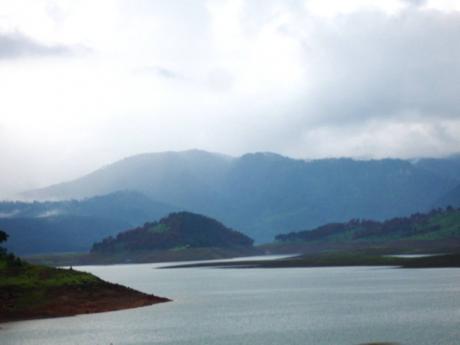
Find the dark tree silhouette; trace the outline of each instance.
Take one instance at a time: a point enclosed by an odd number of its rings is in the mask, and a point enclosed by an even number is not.
[[[8,234],[5,232],[1,230],[0,231],[0,243],[7,241],[8,237]]]

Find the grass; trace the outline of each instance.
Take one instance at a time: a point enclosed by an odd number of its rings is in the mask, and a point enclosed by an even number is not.
[[[416,235],[412,237],[413,239],[428,240],[442,239],[447,237],[460,237],[460,212],[451,212],[453,213],[435,215],[428,223],[417,225],[417,229],[423,232],[423,231],[439,225],[439,230],[426,232]]]
[[[2,307],[7,309],[7,313],[21,312],[34,309],[45,305],[50,302],[51,296],[50,291],[61,288],[81,286],[86,286],[89,284],[97,284],[101,282],[100,279],[88,273],[80,272],[69,269],[62,269],[54,268],[38,265],[33,265],[15,258],[4,255],[0,255],[0,299],[6,304]]]
[[[158,224],[148,229],[148,232],[152,233],[156,233],[159,234],[167,232],[170,229],[168,225],[161,223]]]
[[[0,255],[0,322],[48,317],[55,317],[116,310],[139,307],[169,301],[168,299],[142,293],[119,285],[106,282],[91,274],[68,269],[61,269],[31,264],[20,260],[11,255]]]
[[[36,289],[42,287],[46,288],[85,284],[99,282],[98,278],[88,273],[80,272],[69,269],[60,269],[37,265],[32,265],[22,261],[20,265],[11,265],[4,259],[0,261],[0,288],[10,288],[12,287],[24,289],[34,288]]]
[[[171,251],[182,251],[187,249],[190,248],[190,245],[185,245],[181,246],[177,246],[171,249]]]

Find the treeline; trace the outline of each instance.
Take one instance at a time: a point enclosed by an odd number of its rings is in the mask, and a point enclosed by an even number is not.
[[[146,223],[140,227],[119,233],[115,238],[111,236],[93,245],[91,252],[105,252],[110,253],[124,251],[180,249],[189,248],[216,247],[242,247],[252,246],[253,240],[247,236],[237,231],[228,228],[218,221],[208,217],[187,212],[170,213],[171,214],[157,222]]]
[[[360,219],[353,219],[345,223],[332,223],[321,226],[314,229],[277,235],[275,240],[284,242],[303,241],[313,241],[334,240],[338,241],[355,240],[396,239],[415,237],[419,237],[427,234],[439,232],[448,228],[452,230],[444,235],[460,236],[460,208],[454,208],[450,206],[444,209],[440,208],[434,209],[427,213],[415,213],[407,217],[400,217],[394,218],[381,222],[372,220]]]

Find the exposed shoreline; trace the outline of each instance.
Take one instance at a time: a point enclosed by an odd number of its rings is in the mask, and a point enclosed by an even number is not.
[[[162,267],[160,269],[209,267],[222,268],[285,268],[318,267],[334,267],[357,266],[392,266],[396,268],[460,268],[460,254],[443,254],[432,256],[426,256],[414,258],[392,256],[363,253],[337,252],[339,253],[325,253],[313,255],[302,255],[283,259],[259,261],[247,260],[224,262],[198,263],[173,265]]]
[[[11,311],[8,313],[0,313],[0,323],[36,319],[64,317],[84,314],[97,313],[121,310],[142,307],[172,301],[169,299],[147,294],[116,284],[104,282],[95,286],[80,287],[80,286],[51,289],[46,294],[46,299],[50,301],[38,307],[20,311]],[[9,302],[2,299],[2,304]]]
[[[107,282],[91,274],[70,269],[59,269],[33,265],[21,262],[16,266],[12,266],[0,271],[0,323],[43,318],[52,318],[104,312],[142,307],[171,301],[170,299],[145,293],[117,284]]]

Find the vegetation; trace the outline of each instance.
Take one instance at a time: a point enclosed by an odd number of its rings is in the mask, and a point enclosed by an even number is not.
[[[437,205],[437,201],[460,183],[460,157],[455,157],[431,161],[424,160],[410,161],[394,159],[373,160],[327,159],[309,161],[292,159],[271,153],[254,153],[235,158],[195,150],[184,152],[169,152],[134,156],[114,163],[77,180],[30,193],[33,197],[48,198],[52,197],[67,198],[96,195],[127,188],[141,192],[154,199],[194,212],[208,215],[240,230],[260,243],[272,241],[274,236],[282,229],[286,231],[316,227],[329,222],[343,222],[355,217],[379,220],[404,216],[416,212],[424,212]],[[159,219],[150,217],[136,224],[141,224],[148,219]]]
[[[312,230],[293,232],[276,236],[276,240],[282,242],[336,242],[340,243],[347,242],[384,242],[400,240],[433,240],[460,239],[460,209],[456,209],[448,206],[446,209],[436,209],[424,214],[418,213],[412,215],[408,217],[395,218],[381,222],[369,220],[362,220],[354,219],[346,223],[333,223],[324,225]]]
[[[156,250],[165,250],[182,251],[193,248],[206,248],[210,247],[221,248],[244,247],[252,247],[253,240],[239,232],[226,227],[221,223],[211,218],[200,215],[187,212],[180,212],[178,213],[173,213],[157,222],[147,223],[140,227],[120,233],[115,238],[109,237],[93,245],[92,253],[105,253],[130,252]]]
[[[141,293],[119,285],[108,283],[91,274],[70,269],[60,269],[37,265],[33,265],[24,261],[3,249],[0,252],[0,321],[6,321],[31,318],[64,316],[92,312],[97,312],[122,309],[135,307],[168,301],[167,299]],[[5,241],[8,237],[4,231],[0,231],[0,243]]]
[[[0,243],[5,242],[8,238],[8,234],[5,232],[1,230],[0,231]]]

